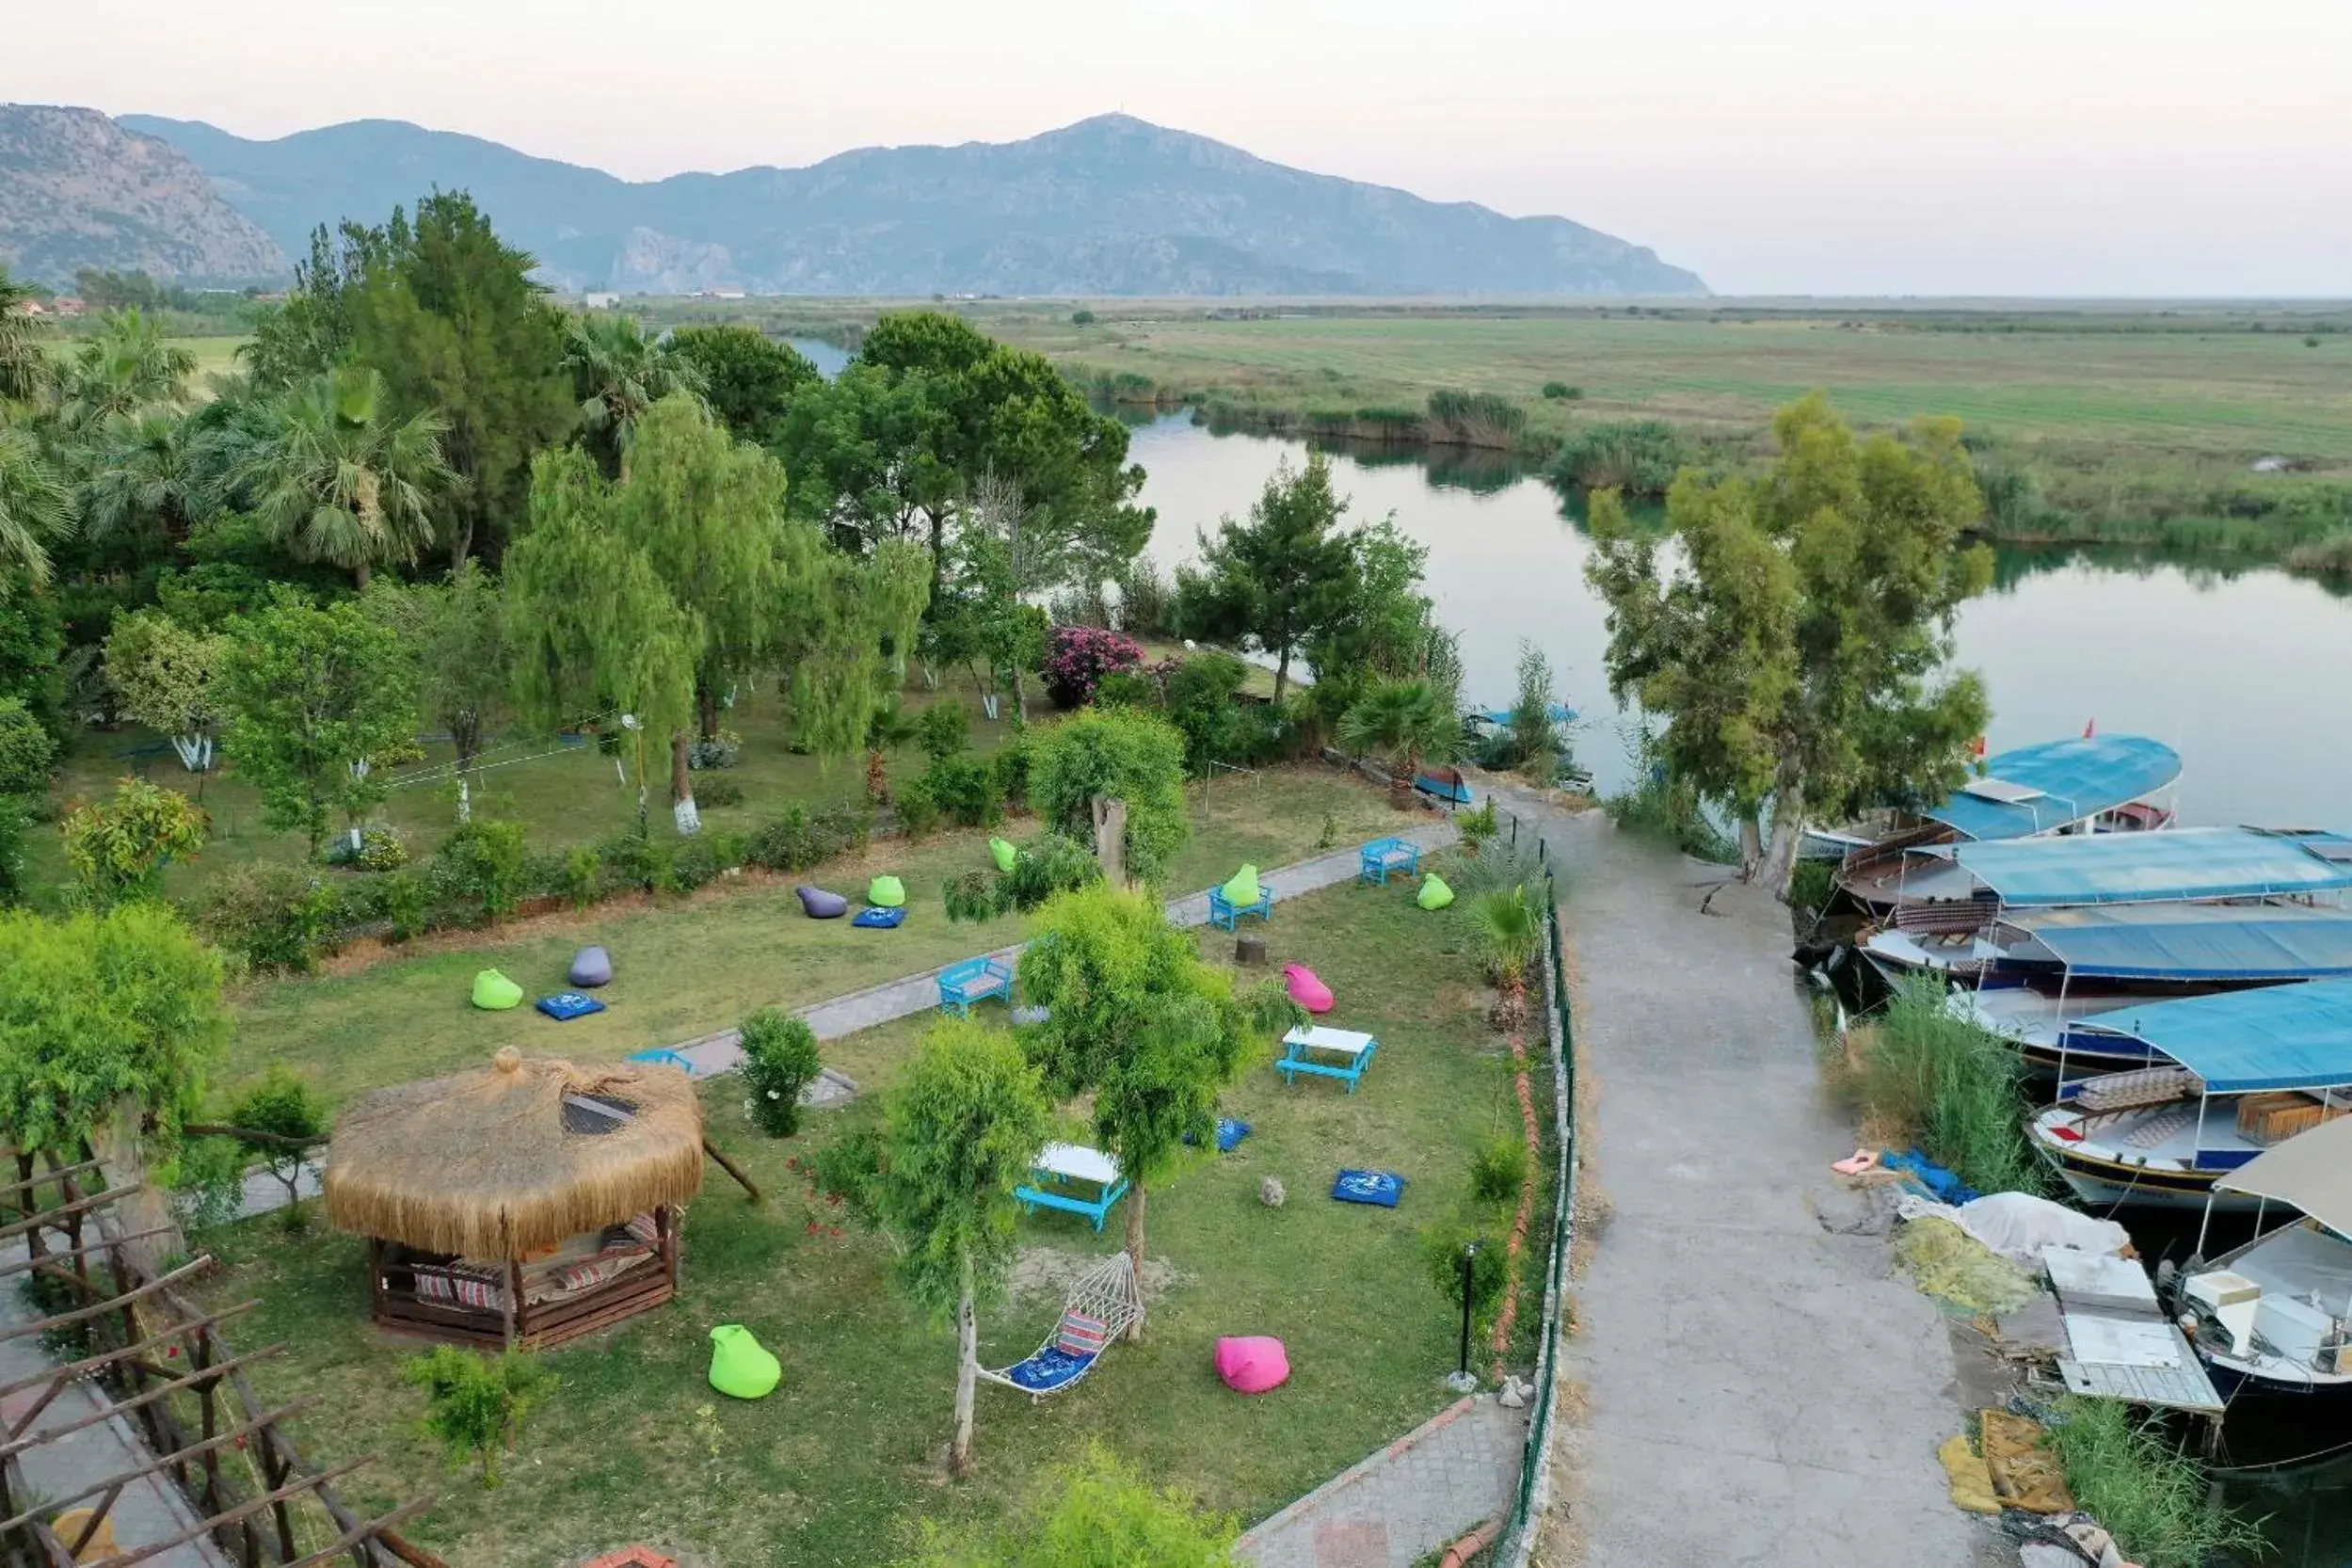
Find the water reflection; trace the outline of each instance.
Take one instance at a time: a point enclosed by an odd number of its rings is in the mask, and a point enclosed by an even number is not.
[[[2122,550],[2030,549],[1998,552],[1995,590],[1963,607],[1957,628],[1960,662],[1984,674],[1995,712],[1989,740],[1995,749],[2081,732],[2085,727],[2151,734],[2181,747],[2186,761],[2180,800],[2186,822],[2352,826],[2343,792],[2352,776],[2352,699],[2338,673],[2352,666],[2352,609],[2315,583],[2226,557],[2185,558]],[[1624,762],[1604,680],[1605,614],[1582,580],[1590,544],[1574,511],[1537,477],[1462,483],[1389,447],[1371,455],[1339,442],[1331,449],[1352,523],[1394,514],[1401,529],[1431,548],[1428,580],[1442,619],[1463,632],[1467,697],[1484,706],[1507,701],[1522,639],[1544,648],[1560,677],[1564,699],[1586,713],[1579,756],[1608,789],[1621,781]],[[1192,559],[1197,529],[1246,512],[1279,459],[1297,461],[1304,443],[1260,436],[1210,434],[1179,412],[1138,426],[1131,452],[1149,472],[1143,499],[1160,512],[1150,552],[1165,568]]]

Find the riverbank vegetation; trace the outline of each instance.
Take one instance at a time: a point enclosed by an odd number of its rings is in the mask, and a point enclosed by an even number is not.
[[[1904,984],[1878,1015],[1852,1027],[1836,1075],[1858,1099],[1868,1131],[1889,1147],[1910,1141],[1979,1192],[2041,1192],[2047,1186],[2044,1170],[2026,1142],[2020,1120],[2022,1060],[2014,1047],[1949,1011],[1942,985],[1929,978]]]
[[[2149,1568],[2203,1568],[2225,1554],[2262,1555],[2265,1544],[2257,1527],[2216,1499],[2204,1468],[2182,1451],[2178,1440],[2152,1419],[2115,1400],[2071,1398],[2064,1400],[2049,1432],[2077,1503],[2110,1530],[2125,1559]]]

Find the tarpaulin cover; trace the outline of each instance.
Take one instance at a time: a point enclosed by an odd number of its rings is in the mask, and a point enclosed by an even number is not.
[[[2084,1035],[2114,1034],[2138,1039],[2199,1075],[2211,1094],[2323,1088],[2352,1083],[2352,980],[2317,981],[2130,1006],[2083,1020],[2075,1028]]]
[[[2352,888],[2352,840],[2332,833],[2276,834],[2247,828],[2194,828],[2166,831],[2069,836],[1918,848],[1911,854],[1953,860],[2009,907],[2278,896]]]
[[[2352,1117],[2340,1117],[2308,1129],[2216,1178],[2216,1190],[2241,1192],[2289,1204],[2342,1234],[2352,1235]]]
[[[2188,981],[2300,979],[2352,975],[2352,911],[2300,905],[2223,905],[2170,904],[2065,909],[2011,918],[2003,924],[2030,936],[2074,975]]]
[[[2177,752],[2160,742],[2140,736],[2116,735],[2050,742],[2005,752],[1987,760],[1981,776],[2035,792],[2035,797],[2003,802],[1960,791],[1926,814],[1979,841],[2039,834],[2138,799],[2175,781],[2182,768]]]

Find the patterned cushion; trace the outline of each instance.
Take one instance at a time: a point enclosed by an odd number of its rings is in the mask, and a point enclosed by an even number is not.
[[[1055,1342],[1057,1348],[1069,1354],[1092,1356],[1101,1352],[1108,1341],[1109,1328],[1105,1322],[1072,1308],[1064,1313]]]

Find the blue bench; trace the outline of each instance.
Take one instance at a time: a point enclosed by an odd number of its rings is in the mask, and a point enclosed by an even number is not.
[[[1393,871],[1411,874],[1416,873],[1420,847],[1402,838],[1389,837],[1369,841],[1361,847],[1359,862],[1359,881],[1384,885]]]
[[[982,956],[958,963],[940,971],[937,977],[941,1012],[959,1016],[968,1016],[972,1004],[990,997],[1000,997],[1010,1003],[1014,978],[1011,968],[996,958]]]
[[[1096,1232],[1103,1230],[1109,1212],[1128,1190],[1128,1182],[1109,1157],[1096,1150],[1080,1145],[1052,1144],[1041,1151],[1032,1168],[1033,1182],[1016,1187],[1014,1194],[1027,1213],[1040,1207],[1076,1213],[1088,1219]],[[1090,1184],[1096,1188],[1099,1196],[1090,1199],[1038,1184],[1034,1181],[1064,1181]]]
[[[1252,904],[1237,905],[1226,898],[1222,886],[1209,889],[1208,898],[1211,923],[1229,931],[1238,931],[1239,920],[1254,914],[1264,921],[1270,921],[1275,895],[1273,888],[1261,880],[1258,900]]]
[[[1284,1055],[1273,1064],[1287,1084],[1295,1084],[1300,1074],[1329,1077],[1345,1082],[1351,1096],[1377,1051],[1378,1040],[1369,1034],[1318,1026],[1301,1026],[1292,1029],[1284,1038]],[[1311,1053],[1319,1051],[1344,1059],[1344,1064],[1314,1059]]]

